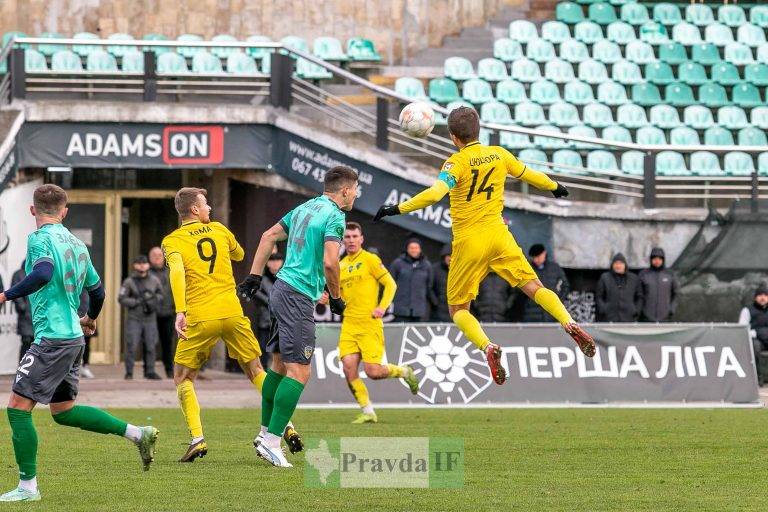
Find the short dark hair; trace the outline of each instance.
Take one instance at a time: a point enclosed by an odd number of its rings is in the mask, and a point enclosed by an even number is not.
[[[359,231],[362,236],[363,232],[361,225],[359,223],[352,221],[350,221],[346,223],[345,229],[348,230],[355,230]]]
[[[175,208],[179,216],[183,217],[189,214],[193,205],[197,202],[198,195],[207,196],[207,190],[202,188],[188,187],[182,187],[176,194],[174,202]]]
[[[356,172],[349,167],[340,165],[332,168],[327,171],[324,181],[324,191],[332,193],[337,192],[342,188],[353,184],[358,181],[358,176]]]
[[[540,255],[544,252],[546,251],[546,249],[544,245],[540,243],[537,243],[532,245],[529,249],[529,256],[532,257],[536,257]]]
[[[464,144],[477,140],[480,133],[480,121],[477,111],[471,107],[462,106],[451,111],[448,117],[448,126],[449,132]]]
[[[33,194],[33,204],[35,208],[36,214],[49,215],[58,215],[67,206],[68,198],[66,191],[57,185],[51,184],[46,184],[36,188]]]

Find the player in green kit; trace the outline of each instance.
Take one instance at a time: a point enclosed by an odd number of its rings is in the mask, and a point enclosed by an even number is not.
[[[282,434],[298,403],[302,392],[310,376],[310,364],[315,345],[314,307],[327,284],[330,309],[337,314],[342,314],[345,305],[341,298],[339,257],[340,247],[345,228],[345,211],[351,210],[357,195],[357,173],[348,167],[337,166],[325,173],[324,194],[302,204],[287,214],[276,224],[263,234],[254,258],[250,275],[238,287],[238,294],[250,301],[254,299],[261,282],[263,269],[276,243],[288,239],[285,265],[278,273],[269,298],[269,307],[272,324],[267,350],[273,353],[272,363],[262,388],[262,418],[261,431],[254,442],[258,455],[275,466],[290,467],[281,447]]]
[[[0,496],[0,502],[37,501],[41,499],[36,480],[37,466],[36,461],[38,440],[31,413],[37,403],[49,404],[53,420],[58,424],[104,434],[112,434],[127,438],[138,447],[145,472],[153,461],[158,430],[151,426],[139,427],[127,423],[99,409],[75,404],[78,388],[78,375],[84,349],[84,334],[94,334],[95,321],[103,305],[105,294],[103,286],[92,264],[86,245],[74,236],[61,224],[67,213],[67,194],[61,187],[49,184],[38,187],[34,192],[31,210],[38,229],[27,237],[26,278],[0,295],[0,303],[26,296],[30,298],[35,336],[34,343],[22,358],[16,374],[8,404],[7,413],[12,432],[12,442],[21,480],[17,488]],[[83,318],[77,316],[82,288],[87,290],[90,300],[89,309]]]

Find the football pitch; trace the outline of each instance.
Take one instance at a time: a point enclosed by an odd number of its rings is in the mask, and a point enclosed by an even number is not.
[[[152,423],[162,431],[152,471],[143,474],[136,449],[125,440],[57,426],[45,409],[34,413],[40,441],[38,475],[43,502],[6,505],[7,510],[159,511],[250,510],[315,512],[328,510],[437,511],[519,510],[530,511],[687,511],[766,510],[765,457],[768,452],[768,410],[686,410],[593,409],[381,409],[377,425],[350,425],[355,410],[300,409],[294,419],[304,438],[359,436],[462,437],[465,451],[464,487],[460,489],[380,489],[306,488],[304,481],[304,456],[290,456],[294,469],[273,468],[255,457],[251,442],[259,422],[259,409],[203,409],[203,420],[210,451],[207,457],[185,465],[176,462],[188,440],[181,413],[174,409],[122,409],[111,411],[134,424]],[[0,421],[0,456],[3,463],[2,491],[14,488],[18,479],[6,420]]]

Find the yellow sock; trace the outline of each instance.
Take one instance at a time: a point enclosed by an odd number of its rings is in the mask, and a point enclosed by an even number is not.
[[[547,288],[541,287],[534,293],[534,301],[553,317],[562,325],[573,322],[572,318],[563,304],[555,293]]]
[[[201,422],[200,407],[196,395],[192,381],[185,380],[177,386],[177,393],[185,419],[187,423],[192,438],[203,437],[203,431]]]
[[[354,380],[348,383],[350,390],[362,409],[370,404],[370,400],[367,388],[361,378],[358,377]]]
[[[484,350],[490,342],[489,338],[483,330],[478,320],[467,310],[459,310],[454,314],[453,319],[454,322],[469,340],[477,346],[479,350]]]
[[[261,394],[264,381],[267,375],[267,371],[263,371],[259,373],[253,378],[252,383],[256,388],[259,392]]]
[[[392,364],[387,364],[388,372],[389,370],[388,378],[400,378],[404,376],[405,372],[405,368]]]

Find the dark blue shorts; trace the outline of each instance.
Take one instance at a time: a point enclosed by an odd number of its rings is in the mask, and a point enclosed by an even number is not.
[[[56,403],[70,401],[76,399],[78,393],[79,377],[79,370],[85,346],[84,339],[81,337],[76,339],[64,340],[51,340],[43,337],[39,344],[32,344],[19,363],[12,389],[16,394],[42,404]]]
[[[297,291],[282,280],[277,279],[274,284],[269,297],[269,308],[271,319],[271,328],[269,340],[266,347],[267,352],[280,353],[282,362],[305,364],[310,364],[315,345],[314,301],[305,295]]]

